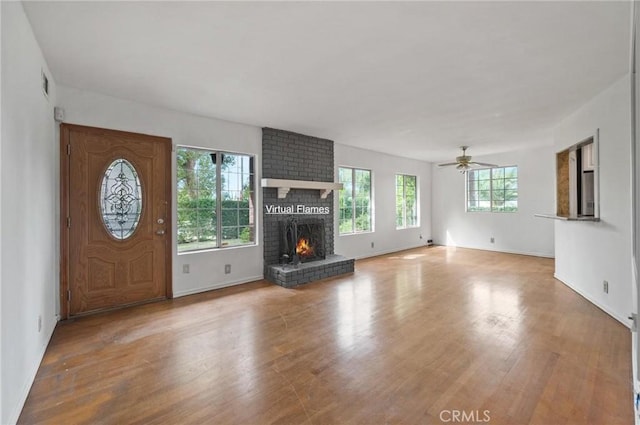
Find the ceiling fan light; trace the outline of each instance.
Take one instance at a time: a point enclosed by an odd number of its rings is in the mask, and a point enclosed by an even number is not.
[[[456,168],[461,174],[465,174],[470,168],[469,164],[465,163],[462,163],[458,165],[457,164]]]

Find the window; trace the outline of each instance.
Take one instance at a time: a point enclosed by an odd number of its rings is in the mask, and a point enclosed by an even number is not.
[[[134,233],[138,225],[142,211],[142,186],[136,169],[127,159],[117,158],[107,168],[102,179],[100,193],[100,210],[103,222],[110,235],[119,240],[127,239]]]
[[[419,226],[418,211],[417,188],[417,177],[415,176],[398,174],[396,177],[396,228],[399,229],[414,227]]]
[[[367,170],[343,167],[339,167],[339,182],[343,184],[343,188],[339,193],[339,234],[349,234],[367,232],[372,232],[371,177],[371,171]]]
[[[251,244],[255,244],[254,177],[254,156],[182,147],[177,150],[177,208],[178,222],[177,231],[178,251],[181,252]]]
[[[517,166],[511,166],[509,167],[498,167],[494,168],[469,170],[467,173],[467,211],[472,212],[480,211],[493,212],[516,212],[518,209],[518,170]]]

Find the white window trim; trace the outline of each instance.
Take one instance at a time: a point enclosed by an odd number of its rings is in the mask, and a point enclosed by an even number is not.
[[[420,183],[418,175],[409,174],[400,172],[397,172],[394,174],[394,194],[397,200],[397,193],[395,193],[397,190],[397,176],[410,177],[414,177],[416,180],[416,224],[408,226],[406,223],[406,196],[403,192],[403,209],[405,212],[404,219],[404,223],[401,227],[396,225],[395,229],[398,230],[413,229],[421,227],[420,223],[421,221],[420,198]],[[403,191],[407,192],[406,191],[406,186],[403,178]],[[394,212],[397,207],[394,200]]]
[[[176,144],[174,147],[174,161],[176,173],[176,179],[174,183],[174,188],[176,192],[174,197],[175,201],[175,212],[176,216],[175,228],[177,233],[179,228],[178,223],[177,169],[177,153],[178,149],[185,149],[201,151],[209,153],[233,155],[241,155],[251,157],[254,163],[254,170],[252,178],[255,190],[253,194],[254,214],[254,240],[244,244],[228,245],[226,246],[221,244],[222,240],[216,237],[216,247],[197,248],[190,250],[178,251],[178,237],[175,238],[175,248],[177,255],[200,254],[206,252],[236,249],[251,248],[257,246],[259,238],[258,195],[258,174],[257,170],[258,158],[256,154],[226,150],[187,145]],[[222,216],[221,211],[222,203],[216,202],[216,217],[218,217],[216,225],[216,234],[221,236],[222,222]],[[221,167],[216,167],[216,181],[221,181],[220,177],[222,173]],[[216,185],[216,199],[221,199],[221,190],[220,186]]]
[[[490,210],[469,210],[469,174],[465,172],[465,212],[468,213],[491,213],[491,214],[495,213],[499,214],[503,213],[514,214],[519,212],[520,204],[519,206],[520,190],[520,180],[519,169],[518,165],[506,165],[504,166],[492,167],[474,168],[473,171],[489,170],[499,169],[514,168],[518,169],[518,174],[517,178],[518,184],[517,191],[518,189],[518,200],[517,198],[518,205],[516,211],[494,210],[493,207],[493,179],[494,178],[490,177]],[[490,176],[492,176],[492,172],[490,171]]]
[[[367,234],[375,232],[375,221],[374,219],[375,215],[374,192],[374,182],[373,171],[370,169],[361,167],[342,165],[337,166],[337,179],[339,182],[340,173],[340,169],[350,169],[352,173],[352,197],[355,203],[355,186],[353,183],[355,180],[355,170],[368,171],[370,176],[369,204],[370,206],[370,230],[358,231],[356,230],[355,219],[355,207],[354,205],[352,217],[353,231],[346,233],[341,233],[340,230],[340,203],[339,205],[340,194],[344,188],[337,192],[338,196],[337,221],[338,236],[349,236]]]

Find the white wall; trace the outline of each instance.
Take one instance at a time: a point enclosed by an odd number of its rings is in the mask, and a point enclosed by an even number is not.
[[[533,217],[537,213],[555,213],[555,161],[553,147],[538,148],[505,153],[483,157],[473,157],[474,160],[502,165],[518,165],[518,211],[513,213],[466,212],[465,203],[465,176],[461,174],[453,167],[439,167],[433,164],[433,218],[434,240],[436,244],[550,257],[554,257],[554,229],[552,220]],[[492,236],[496,242],[489,242]]]
[[[632,254],[633,258],[632,267],[632,312],[638,315],[640,291],[638,287],[640,283],[639,275],[640,251],[640,175],[639,167],[640,163],[640,76],[638,72],[640,68],[640,16],[637,12],[637,6],[635,1],[632,5],[632,16],[634,17],[631,34],[634,39],[632,39],[631,65],[632,99],[632,110],[631,114],[632,124],[632,163],[631,167],[632,173],[632,231],[633,243]],[[640,352],[639,345],[640,341],[637,329],[632,334],[632,362],[634,398],[640,393]],[[635,419],[635,424],[640,425],[640,406],[634,403]]]
[[[260,128],[182,113],[63,86],[58,86],[58,104],[64,108],[66,113],[65,122],[111,129],[128,131],[172,138],[174,144],[233,151],[256,155],[258,180],[260,175],[262,137]],[[263,278],[262,233],[262,215],[258,214],[258,226],[257,233],[259,240],[257,246],[233,248],[195,253],[177,254],[177,246],[173,246],[173,290],[175,297],[259,279]],[[172,208],[173,228],[176,229],[176,206],[174,201]],[[231,264],[232,274],[224,275],[224,264]],[[176,176],[174,151],[173,155],[172,178],[175,183]],[[262,211],[261,196],[257,196],[257,212]],[[186,274],[182,272],[184,264],[189,264],[190,273]],[[173,184],[173,195],[175,200],[176,193],[175,184]]]
[[[0,224],[1,254],[0,260],[1,290],[1,410],[0,423],[7,424],[16,422],[56,323],[55,301],[57,297],[56,287],[58,280],[56,223],[57,163],[58,144],[56,139],[53,112],[56,97],[55,84],[32,32],[20,2],[1,2],[2,66],[1,70],[2,88],[1,111],[2,121],[1,138],[1,201],[3,208]],[[41,68],[49,75],[50,87],[49,100],[45,97],[41,89]],[[38,331],[38,316],[42,317],[42,331]]]
[[[0,240],[0,377],[5,375],[2,372],[2,342],[4,334],[2,331],[2,276],[1,269],[2,271],[2,244]],[[2,396],[2,390],[3,384],[0,378],[0,423],[3,419],[3,408],[4,400]],[[0,144],[0,189],[2,186],[2,155],[1,142]],[[2,233],[2,197],[0,193],[0,236]],[[1,113],[2,107],[0,104],[0,143],[2,139],[2,115]],[[2,7],[0,7],[0,33],[2,33]],[[2,78],[0,77],[0,99],[2,99]],[[2,75],[2,56],[0,53],[0,76]],[[4,46],[2,46],[1,51],[4,52]],[[0,40],[4,37],[0,36]]]
[[[558,125],[554,132],[555,151],[559,152],[593,135],[596,129],[600,129],[599,148],[600,180],[600,222],[555,222],[556,268],[556,277],[628,326],[629,322],[626,318],[632,310],[632,283],[631,267],[632,261],[631,194],[630,82],[628,75],[594,98]],[[603,280],[609,281],[609,294],[603,293]]]
[[[374,232],[339,236],[336,231],[335,244],[335,253],[356,258],[372,256],[425,245],[427,240],[431,238],[431,164],[426,162],[388,155],[335,143],[335,178],[338,182],[338,167],[342,166],[367,169],[372,171],[374,211]],[[395,204],[395,175],[400,173],[418,176],[420,219],[420,227],[397,230],[395,226],[396,215]],[[338,210],[334,215],[335,228],[338,229]],[[334,205],[338,206],[338,194],[335,193],[336,201]],[[373,241],[374,247],[370,247]]]

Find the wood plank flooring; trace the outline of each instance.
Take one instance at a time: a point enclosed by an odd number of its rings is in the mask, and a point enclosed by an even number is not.
[[[631,338],[629,330],[554,278],[552,259],[432,246],[356,262],[356,273],[287,289],[263,281],[60,323],[54,334],[20,418],[20,424],[420,424],[456,423],[523,424],[633,424],[631,381]]]

